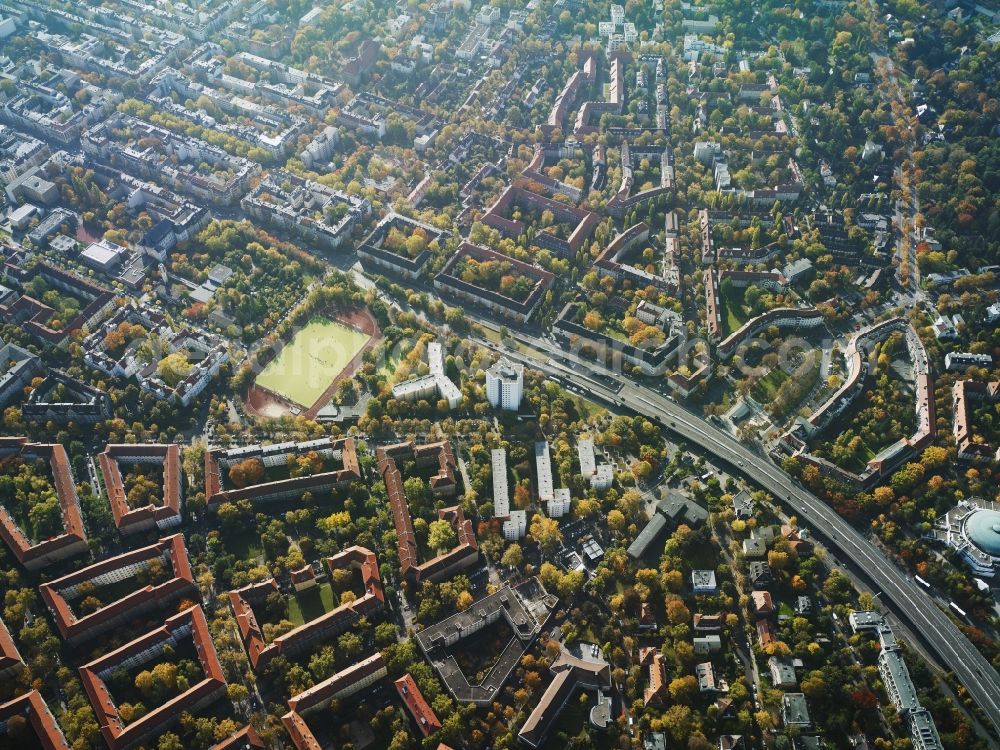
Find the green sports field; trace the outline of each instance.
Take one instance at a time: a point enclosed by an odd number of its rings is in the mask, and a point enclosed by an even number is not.
[[[369,335],[327,318],[315,317],[294,336],[256,378],[256,384],[269,390],[306,408],[312,406],[345,368],[366,345],[370,339]]]

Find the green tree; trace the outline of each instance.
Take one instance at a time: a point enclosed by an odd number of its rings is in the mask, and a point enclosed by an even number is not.
[[[446,550],[452,548],[455,544],[457,537],[455,530],[451,523],[443,519],[434,521],[429,524],[429,530],[427,543],[429,548],[436,551]]]

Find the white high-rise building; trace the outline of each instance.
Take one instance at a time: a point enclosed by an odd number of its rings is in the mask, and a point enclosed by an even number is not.
[[[525,510],[516,510],[511,512],[508,520],[504,522],[503,527],[504,538],[508,541],[516,541],[524,537],[527,529],[527,515]]]
[[[589,481],[592,488],[599,491],[603,491],[611,487],[614,477],[612,468],[608,463],[597,465],[593,438],[578,439],[578,455],[582,476]]]
[[[492,449],[491,458],[493,480],[494,518],[506,518],[510,513],[510,507],[507,477],[506,454],[505,449]]]
[[[540,500],[547,501],[554,499],[552,470],[551,466],[549,445],[547,441],[539,441],[535,443],[535,454],[538,483],[538,495]]]
[[[559,518],[570,512],[571,504],[571,493],[569,488],[559,488],[554,490],[554,495],[553,499],[547,502],[547,513],[550,518]]]
[[[524,366],[519,363],[513,363],[505,358],[501,358],[486,371],[486,392],[487,400],[493,408],[515,411],[519,408],[523,395]]]

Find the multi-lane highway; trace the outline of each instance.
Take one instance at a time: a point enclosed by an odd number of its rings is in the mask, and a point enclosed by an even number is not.
[[[507,349],[507,355],[547,372],[606,402],[646,416],[691,443],[699,446],[760,486],[826,539],[827,546],[837,551],[840,557],[866,576],[873,587],[881,591],[880,598],[954,674],[985,713],[996,730],[1000,733],[1000,675],[926,592],[824,502],[792,480],[786,473],[768,459],[750,450],[728,434],[716,428],[663,395],[623,379],[618,379],[619,387],[608,387],[582,372],[583,368],[563,366],[551,359],[545,366]]]

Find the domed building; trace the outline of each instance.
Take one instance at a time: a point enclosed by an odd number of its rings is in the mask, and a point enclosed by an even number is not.
[[[936,520],[934,527],[933,536],[955,550],[969,566],[975,575],[988,578],[994,577],[1000,568],[1000,508],[992,502],[976,498],[960,501],[955,508]]]

